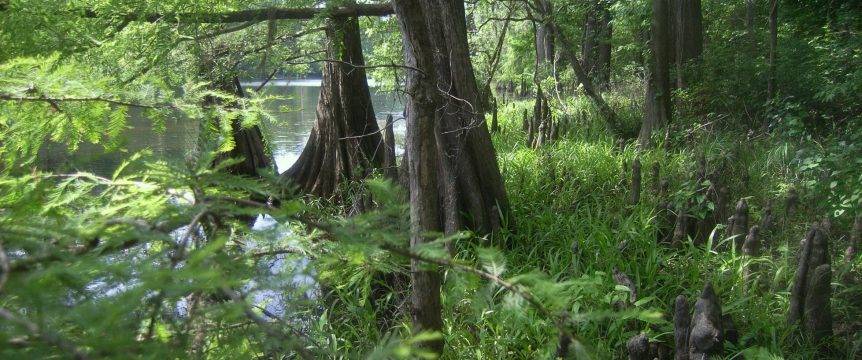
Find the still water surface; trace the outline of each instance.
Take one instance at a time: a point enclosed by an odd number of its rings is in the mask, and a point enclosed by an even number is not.
[[[194,152],[200,127],[198,120],[169,119],[163,132],[153,131],[151,122],[143,117],[139,109],[129,109],[128,128],[123,135],[122,150],[107,151],[99,145],[83,144],[73,154],[58,144],[47,144],[39,154],[38,166],[41,170],[67,173],[83,171],[94,173],[101,176],[110,176],[128,155],[144,150],[150,150],[155,158],[170,161],[181,161]],[[263,135],[272,154],[278,173],[287,170],[297,159],[305,145],[314,122],[321,80],[277,80],[268,84],[261,90],[264,94],[277,96],[281,98],[266,105],[276,121],[265,121],[262,125]],[[278,255],[262,268],[271,276],[262,276],[263,283],[252,281],[242,287],[254,303],[279,316],[290,314],[289,307],[299,299],[290,298],[291,291],[282,291],[286,288],[305,289],[304,298],[314,301],[316,286],[313,273],[307,267],[308,259],[288,259]],[[394,93],[377,92],[372,87],[372,100],[379,124],[383,128],[387,115],[393,114],[396,143],[400,145],[403,141],[406,126],[402,116],[404,100]],[[105,280],[99,280],[89,284],[88,289],[102,296],[112,296],[137,285],[133,283],[118,283]],[[269,216],[260,216],[253,229],[268,238],[283,238],[289,236]],[[184,298],[178,302],[175,307],[178,314],[185,314],[187,305]],[[248,89],[254,89],[260,86],[260,82],[247,82],[242,85]],[[286,279],[276,274],[293,274]],[[184,227],[176,232],[185,232]]]
[[[128,128],[122,137],[123,151],[107,151],[99,145],[82,144],[76,152],[70,153],[64,147],[50,143],[40,152],[38,164],[41,169],[58,172],[88,171],[103,176],[110,176],[123,160],[133,153],[149,149],[156,158],[179,162],[194,151],[199,131],[199,122],[194,120],[170,119],[166,121],[166,131],[155,132],[150,121],[142,117],[140,109],[129,109]],[[261,90],[264,94],[278,96],[279,100],[269,101],[267,108],[276,120],[272,121],[264,120],[262,130],[278,172],[283,172],[295,162],[304,147],[315,119],[316,108],[320,90],[320,80],[273,80]],[[378,92],[372,87],[372,101],[381,129],[385,124],[386,115],[392,114],[396,121],[394,127],[397,143],[402,143],[406,125],[401,115],[403,111],[403,97],[391,92]],[[243,82],[245,89],[254,89],[260,86],[260,82]]]

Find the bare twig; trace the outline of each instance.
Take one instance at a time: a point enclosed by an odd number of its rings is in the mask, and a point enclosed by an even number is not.
[[[115,105],[152,109],[163,108],[176,108],[177,106],[173,104],[145,104],[112,99],[100,97],[46,97],[42,96],[38,97],[28,96],[20,96],[9,94],[0,94],[0,101],[38,102],[46,102],[54,106],[60,102],[103,102]]]

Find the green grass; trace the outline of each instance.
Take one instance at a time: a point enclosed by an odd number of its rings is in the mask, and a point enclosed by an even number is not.
[[[578,289],[559,292],[570,298],[542,300],[558,303],[558,309],[579,320],[573,322],[573,329],[598,358],[623,357],[626,340],[644,330],[654,340],[673,346],[671,323],[649,324],[645,322],[627,320],[616,304],[623,294],[615,287],[611,274],[614,266],[627,273],[637,286],[639,299],[647,299],[638,309],[659,311],[670,316],[673,299],[681,293],[694,300],[706,282],[712,282],[721,298],[724,313],[731,315],[739,328],[741,343],[727,354],[746,352],[752,357],[769,353],[790,358],[809,358],[816,355],[813,344],[789,342],[791,330],[784,325],[790,283],[794,274],[797,243],[813,220],[821,218],[815,209],[803,209],[763,236],[768,245],[760,259],[743,259],[735,249],[709,250],[689,244],[678,250],[656,245],[655,180],[650,178],[652,163],[660,163],[662,177],[669,180],[671,193],[684,193],[696,168],[697,154],[705,154],[712,169],[727,160],[719,175],[731,193],[731,209],[739,198],[747,198],[750,205],[750,226],[757,223],[766,204],[772,200],[776,214],[781,214],[781,196],[799,180],[791,164],[793,145],[763,138],[750,140],[743,135],[727,132],[692,132],[670,151],[660,147],[642,151],[630,143],[618,148],[609,136],[598,136],[587,129],[600,127],[591,111],[557,141],[538,150],[525,147],[525,134],[520,130],[523,109],[532,106],[531,102],[515,102],[502,111],[501,132],[493,136],[512,207],[513,227],[497,245],[504,249],[508,276],[539,272],[555,283],[575,282]],[[499,310],[502,295],[498,294],[479,318],[455,315],[447,318],[451,358],[479,357],[540,358],[553,354],[556,330],[545,320],[530,312],[513,315]],[[643,187],[640,204],[626,213],[627,186],[623,184],[622,163],[631,164],[637,157],[642,161]],[[839,293],[833,301],[837,323],[860,311],[850,309]],[[758,279],[753,285],[742,282],[742,268],[753,261],[759,265]],[[835,348],[846,348],[856,337],[836,338]],[[476,323],[484,325],[472,337],[458,336],[467,328],[477,328]],[[852,290],[838,288],[840,293],[859,290],[858,285]],[[834,252],[843,251],[842,246],[833,246]],[[833,256],[835,265],[841,261],[840,256]]]
[[[805,206],[784,219],[783,195],[803,179],[792,160],[799,145],[772,138],[750,138],[745,134],[696,128],[689,131],[675,129],[668,141],[652,149],[638,149],[632,141],[620,145],[607,135],[588,102],[573,100],[555,112],[573,122],[559,140],[535,150],[524,145],[526,136],[520,129],[523,110],[532,108],[532,101],[518,101],[501,106],[500,131],[492,136],[512,208],[508,231],[493,240],[495,251],[480,248],[475,238],[458,239],[456,259],[488,270],[491,265],[503,278],[524,288],[539,299],[555,317],[548,319],[518,296],[468,273],[446,269],[443,295],[445,359],[517,359],[552,358],[560,336],[553,319],[559,319],[582,340],[582,350],[597,359],[625,357],[625,342],[632,336],[645,331],[652,340],[673,348],[672,305],[676,295],[687,295],[691,307],[706,282],[712,282],[720,298],[724,313],[732,316],[740,333],[740,344],[728,347],[728,358],[743,353],[749,358],[818,358],[815,345],[793,336],[795,330],[785,325],[790,285],[795,272],[798,242],[810,224],[824,215],[818,206]],[[766,205],[772,201],[777,226],[762,235],[765,245],[762,258],[744,259],[726,238],[709,247],[684,244],[679,250],[657,244],[656,181],[650,176],[653,163],[661,165],[661,178],[669,180],[671,200],[682,202],[692,193],[699,154],[708,158],[709,168],[730,191],[729,212],[739,198],[746,198],[750,206],[749,225],[757,224]],[[833,312],[837,329],[846,329],[833,339],[838,359],[860,353],[862,337],[853,331],[860,329],[858,295],[862,290],[858,280],[862,261],[857,260],[850,268],[842,267],[845,242],[842,238],[849,228],[847,217],[836,219],[836,235],[832,245],[834,276]],[[367,299],[370,280],[353,280],[362,286],[346,286],[336,291],[338,311],[328,316],[331,333],[341,334],[333,348],[342,353],[364,353],[368,344],[388,338],[377,332]],[[623,174],[623,163],[630,164],[638,157],[642,164],[642,191],[640,204],[628,208],[629,174]],[[638,302],[633,306],[622,305],[629,293],[615,285],[612,275],[614,267],[626,273],[637,286]],[[742,269],[751,262],[760,267],[756,278],[745,284]],[[410,318],[403,316],[399,330],[401,336],[409,336]],[[849,271],[857,280],[845,286],[836,281]]]

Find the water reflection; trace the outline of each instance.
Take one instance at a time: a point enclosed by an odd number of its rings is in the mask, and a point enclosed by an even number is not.
[[[262,94],[280,96],[283,100],[271,101],[268,105],[268,110],[275,115],[277,121],[265,121],[263,130],[274,158],[276,169],[280,172],[287,170],[296,160],[307,142],[310,131],[316,117],[316,108],[320,90],[320,80],[276,80],[267,84],[262,90]],[[372,100],[380,128],[384,126],[387,115],[392,114],[394,119],[399,120],[395,124],[396,143],[401,144],[407,127],[401,116],[404,107],[402,99],[395,93],[389,92],[379,92],[372,88]],[[242,85],[247,88],[255,88],[260,86],[260,82],[246,82]]]
[[[39,154],[38,167],[43,170],[64,173],[83,171],[91,172],[101,176],[109,176],[131,154],[148,148],[156,158],[172,161],[181,161],[194,151],[199,133],[199,124],[196,120],[180,119],[167,119],[164,132],[154,131],[152,123],[142,116],[140,109],[131,108],[129,112],[128,128],[122,136],[120,150],[106,150],[100,145],[82,143],[77,151],[70,153],[65,147],[55,143],[47,143]],[[261,89],[261,94],[277,96],[281,99],[268,102],[266,106],[273,118],[263,122],[262,130],[278,172],[282,172],[295,162],[305,145],[316,116],[316,108],[320,90],[320,80],[272,80]],[[394,92],[379,92],[372,88],[372,101],[381,129],[385,124],[386,115],[392,114],[396,120],[395,124],[396,144],[402,144],[406,127],[405,122],[401,116],[403,109],[403,99]],[[242,83],[247,90],[259,88],[261,81]]]
[[[122,136],[120,150],[107,150],[100,145],[82,144],[76,152],[70,152],[63,146],[53,143],[46,144],[40,152],[37,163],[41,170],[65,173],[84,171],[109,177],[128,155],[147,149],[150,150],[155,158],[171,161],[181,161],[195,151],[199,133],[199,124],[196,120],[180,119],[167,119],[164,132],[154,131],[152,123],[142,116],[140,109],[129,109],[128,127]],[[282,99],[269,102],[267,106],[274,119],[263,121],[262,132],[272,154],[277,171],[282,172],[295,162],[305,145],[316,116],[316,109],[320,88],[320,80],[274,80],[261,89],[262,94],[278,96]],[[317,286],[307,258],[288,255],[280,255],[260,263],[258,281],[250,281],[242,289],[256,305],[280,318],[292,313],[290,307],[309,300],[314,301]],[[378,92],[372,88],[372,100],[380,127],[384,127],[387,116],[391,114],[396,121],[394,127],[398,147],[396,151],[400,154],[406,128],[403,116],[403,99],[394,93]],[[103,277],[87,285],[87,290],[104,297],[113,297],[140,284],[128,278],[119,279]],[[260,216],[253,229],[263,239],[280,244],[291,235],[270,217]],[[187,311],[186,299],[181,299],[173,307],[179,317]],[[247,89],[257,89],[261,82],[246,82],[242,85]],[[175,231],[174,237],[179,238],[186,229],[182,228]],[[263,248],[265,243],[248,245]],[[293,274],[288,279],[278,274]]]

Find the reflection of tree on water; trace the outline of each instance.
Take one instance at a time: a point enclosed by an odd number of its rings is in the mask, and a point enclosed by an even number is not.
[[[40,169],[66,173],[80,171],[89,171],[101,176],[109,176],[130,154],[146,149],[150,149],[155,157],[173,161],[181,161],[194,149],[199,130],[198,121],[179,119],[166,119],[164,132],[154,131],[152,122],[142,117],[140,109],[131,108],[129,112],[128,127],[120,141],[121,146],[125,151],[107,150],[102,146],[83,142],[77,151],[71,153],[63,146],[52,142],[46,143],[39,154],[38,165]],[[296,159],[304,147],[315,118],[314,110],[316,106],[320,89],[320,80],[309,79],[303,80],[269,82],[262,91],[281,98],[268,102],[267,109],[277,121],[264,121],[262,129],[279,172],[286,170]],[[381,127],[385,124],[387,114],[392,113],[398,120],[404,106],[394,93],[378,92],[372,89],[372,101],[377,112],[376,117]],[[402,144],[405,126],[403,121],[395,121],[396,142]],[[243,87],[250,88],[261,82],[244,82]]]

